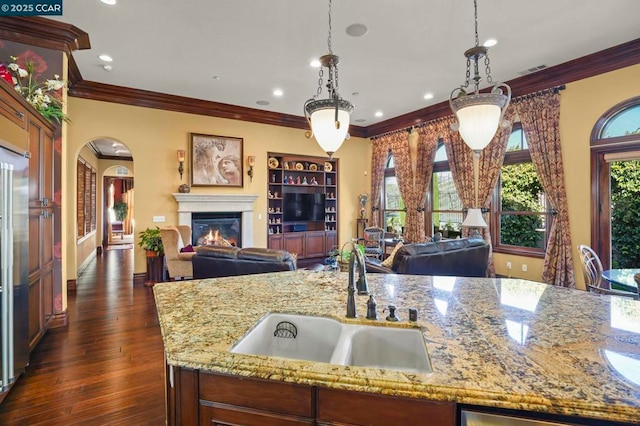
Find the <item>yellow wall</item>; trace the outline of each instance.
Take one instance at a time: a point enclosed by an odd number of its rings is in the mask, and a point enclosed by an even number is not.
[[[73,122],[68,128],[65,155],[69,164],[74,164],[79,153],[86,143],[98,138],[110,138],[122,142],[130,149],[135,165],[135,220],[137,232],[148,227],[177,224],[177,205],[172,195],[181,183],[177,168],[176,151],[180,149],[188,150],[189,132],[244,138],[244,156],[256,155],[253,183],[244,175],[244,188],[192,188],[192,193],[227,193],[258,194],[255,206],[253,237],[255,246],[265,247],[267,243],[266,203],[267,151],[309,155],[326,156],[314,140],[305,139],[303,130],[145,108],[89,100],[71,97],[68,102],[69,114]],[[346,242],[355,235],[355,221],[358,210],[357,195],[364,191],[369,192],[371,145],[367,139],[351,138],[334,154],[340,161],[339,196],[339,242]],[[75,167],[69,167],[62,172],[66,174],[65,202],[68,240],[75,243],[66,245],[63,255],[66,260],[67,274],[63,281],[77,277],[77,263],[75,229],[75,198],[76,190]],[[146,270],[144,252],[135,245],[135,272],[140,273]],[[156,224],[152,222],[152,216],[165,216],[167,222]],[[99,173],[99,199],[102,193],[101,177]],[[187,165],[186,176],[191,172]]]
[[[590,220],[597,212],[591,212],[590,136],[591,132],[597,121],[608,109],[625,100],[640,95],[640,64],[630,67],[571,83],[561,93],[560,128],[570,220],[571,237],[577,287],[585,289],[581,268],[576,248],[580,244],[591,245]],[[518,256],[495,254],[496,274],[509,275],[506,265],[507,260],[512,262],[511,276],[540,281],[542,272],[543,260]],[[521,272],[521,266],[524,262],[528,265],[528,272]]]

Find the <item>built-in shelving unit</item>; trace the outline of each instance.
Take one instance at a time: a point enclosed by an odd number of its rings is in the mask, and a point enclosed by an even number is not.
[[[297,254],[299,260],[326,256],[327,252],[337,245],[338,217],[338,159],[278,153],[268,153],[268,181],[267,185],[268,207],[267,217],[268,247],[278,249],[283,249]],[[295,205],[299,207],[298,212],[295,211]],[[318,194],[317,198],[310,194]]]

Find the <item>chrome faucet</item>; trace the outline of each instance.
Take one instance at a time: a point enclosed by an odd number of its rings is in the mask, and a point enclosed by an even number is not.
[[[357,317],[354,292],[355,294],[356,288],[359,295],[364,295],[369,294],[367,278],[366,277],[366,268],[363,254],[354,243],[349,260],[349,282],[347,290],[348,291],[347,310],[347,318],[353,318]],[[355,278],[356,268],[356,262],[357,261],[358,276],[357,283]]]

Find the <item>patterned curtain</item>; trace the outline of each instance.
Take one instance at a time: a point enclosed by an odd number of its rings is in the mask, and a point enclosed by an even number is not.
[[[384,173],[389,151],[389,135],[381,138],[373,140],[373,146],[371,170],[371,211],[371,226],[384,228],[381,223],[381,219],[380,214],[382,206],[381,205],[382,200],[381,193],[384,177]]]
[[[419,241],[425,241],[427,236],[425,235],[424,208],[426,201],[427,190],[432,181],[433,170],[434,162],[439,140],[442,136],[445,123],[441,120],[437,120],[431,122],[424,126],[420,127],[417,131],[419,135],[416,171],[414,192],[416,209],[418,209],[418,229],[420,232],[420,237]],[[431,231],[427,233],[430,235]]]
[[[551,91],[544,94],[514,100],[514,104],[518,112],[527,140],[533,163],[546,195],[557,214],[550,230],[550,236],[545,255],[542,276],[543,282],[554,285],[575,288],[575,281],[567,199],[560,139],[559,122],[560,108],[559,94]]]

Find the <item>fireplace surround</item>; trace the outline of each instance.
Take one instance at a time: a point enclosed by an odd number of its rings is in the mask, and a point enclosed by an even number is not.
[[[176,200],[178,204],[178,224],[183,225],[192,226],[192,215],[194,212],[205,213],[240,213],[242,223],[241,232],[241,247],[253,247],[253,217],[255,200],[259,196],[252,194],[205,194],[183,193],[174,193],[173,196]]]

